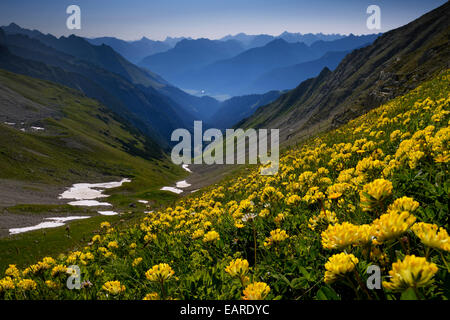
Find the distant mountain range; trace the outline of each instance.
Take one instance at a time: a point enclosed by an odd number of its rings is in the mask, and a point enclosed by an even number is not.
[[[261,47],[257,47],[244,51],[234,41],[233,50],[220,50],[219,46],[231,45],[230,40],[223,42],[204,39],[179,42],[174,49],[145,58],[140,65],[158,73],[177,86],[186,89],[203,90],[209,93],[235,95],[241,95],[266,92],[273,89],[290,89],[296,86],[300,82],[308,77],[317,75],[321,69],[312,72],[310,66],[304,71],[299,68],[298,64],[323,58],[317,65],[331,68],[336,65],[336,55],[324,55],[328,52],[347,51],[372,43],[379,35],[378,34],[358,36],[351,35],[330,41],[318,40],[309,46],[302,42],[288,42],[281,38],[273,40]],[[284,82],[279,84],[275,83],[275,87],[270,89],[266,86],[258,87],[259,79],[272,70],[290,67],[299,72],[296,83],[289,82],[290,86],[283,88]],[[231,57],[222,58],[227,55]]]
[[[184,39],[176,44],[174,48],[162,53],[155,54],[147,57],[142,60],[139,65],[164,76],[164,78],[180,87],[184,87],[178,80],[181,75],[188,74],[196,70],[206,66],[218,60],[230,58],[244,51],[244,47],[239,41],[233,40],[224,41],[204,39],[190,40]]]
[[[236,125],[245,128],[280,128],[280,141],[285,144],[292,144],[303,138],[316,132],[341,125],[373,108],[413,89],[422,82],[433,77],[439,72],[450,67],[450,27],[447,20],[450,15],[450,2],[447,3],[406,25],[383,34],[370,45],[353,51],[347,55],[333,71],[326,68],[316,77],[308,79],[295,88],[282,95],[275,101],[258,109],[253,115]]]
[[[136,64],[143,60],[145,57],[172,49],[179,42],[183,40],[193,40],[189,37],[168,37],[163,41],[152,40],[142,36],[141,40],[127,41],[112,37],[99,37],[97,38],[84,38],[92,44],[97,45],[105,44],[109,46],[129,61]],[[314,34],[310,33],[306,34],[284,32],[278,36],[266,35],[248,35],[244,33],[240,33],[233,36],[229,35],[217,40],[226,41],[235,40],[240,42],[244,49],[250,49],[256,47],[260,47],[265,45],[274,39],[281,38],[289,42],[303,42],[308,45],[320,40],[328,41],[335,40],[345,37],[344,35],[336,34],[321,34],[323,33]]]
[[[145,37],[139,40],[133,41],[126,41],[112,37],[101,37],[92,39],[84,38],[90,43],[96,45],[100,45],[104,44],[112,48],[121,55],[128,60],[133,63],[137,63],[147,56],[166,51],[172,48],[172,44],[167,43],[162,41],[157,41],[151,40]]]
[[[244,33],[240,33],[235,35],[229,35],[222,38],[219,40],[238,40],[244,45],[246,49],[250,49],[255,47],[259,47],[263,46],[272,41],[276,39],[282,39],[288,42],[302,42],[309,46],[313,43],[320,40],[331,41],[339,39],[345,37],[345,35],[337,34],[325,34],[319,33],[315,34],[309,33],[305,34],[297,33],[290,33],[286,31],[281,34],[277,36],[268,35],[264,34],[256,35],[248,35]]]

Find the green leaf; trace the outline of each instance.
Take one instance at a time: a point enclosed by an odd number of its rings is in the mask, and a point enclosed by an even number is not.
[[[404,291],[401,295],[401,300],[418,300],[418,296],[417,298],[416,294],[412,288],[408,288],[408,289]]]
[[[320,288],[316,295],[316,298],[319,300],[340,300],[340,298],[336,292],[330,287],[326,286],[324,286]]]

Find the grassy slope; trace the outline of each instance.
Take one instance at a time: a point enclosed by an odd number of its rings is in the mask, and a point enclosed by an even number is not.
[[[268,299],[367,299],[366,294],[360,286],[353,273],[348,274],[348,284],[339,280],[331,284],[324,284],[324,265],[332,255],[342,252],[344,248],[328,250],[322,246],[322,232],[334,222],[318,219],[324,202],[327,209],[334,212],[339,223],[348,222],[355,225],[370,224],[396,199],[406,196],[414,198],[421,206],[413,213],[417,220],[445,227],[448,216],[448,159],[449,89],[450,69],[406,95],[398,98],[337,129],[317,136],[284,153],[280,161],[280,170],[277,176],[260,176],[256,170],[238,177],[234,176],[218,185],[212,186],[203,194],[195,194],[160,212],[155,212],[130,228],[120,228],[102,232],[100,241],[82,251],[93,253],[94,259],[61,257],[57,263],[81,265],[82,277],[94,283],[91,288],[78,291],[70,291],[64,288],[65,278],[52,278],[50,269],[24,276],[36,281],[37,289],[26,294],[28,298],[78,299],[95,298],[100,299],[117,298],[112,295],[107,296],[102,286],[107,281],[117,280],[127,288],[118,298],[139,299],[152,292],[162,293],[159,284],[148,281],[144,273],[155,264],[169,263],[177,278],[164,283],[166,297],[186,299],[238,299],[242,297],[242,287],[238,279],[230,277],[224,269],[233,258],[241,257],[248,260],[251,268],[249,272],[250,280],[266,282],[271,288]],[[406,255],[427,256],[438,268],[433,284],[416,291],[422,297],[439,299],[449,297],[449,275],[444,258],[449,259],[448,253],[441,255],[438,249],[429,250],[408,227],[402,233],[379,244],[371,244],[371,249],[378,248],[384,257],[374,251],[369,256],[366,245],[347,245],[344,249],[358,257],[359,261],[355,269],[364,282],[367,278],[366,267],[373,262],[381,266],[383,280],[390,281],[386,277],[394,262]],[[392,194],[386,193],[382,201],[368,211],[363,211],[359,192],[372,181],[383,177],[393,183]],[[264,208],[270,210],[266,215],[257,218],[255,224],[244,222],[242,228],[235,227],[245,212],[261,213]],[[347,188],[338,199],[332,200],[328,187],[339,182],[341,178],[348,182]],[[285,230],[290,237],[266,246],[270,232],[278,228]],[[192,237],[199,231],[216,230],[220,236],[220,240],[205,242],[201,237]],[[374,290],[367,294],[379,299],[399,299],[400,293]],[[415,164],[410,162],[417,153],[402,146],[401,140],[410,142],[424,152]],[[48,278],[61,283],[61,290],[49,290],[44,283]],[[316,187],[324,194],[316,194],[322,201],[312,201],[304,197]],[[6,293],[7,298],[23,298],[20,291]],[[310,171],[313,178],[305,179],[299,177],[306,171]],[[137,256],[144,259],[136,267],[131,264]],[[310,217],[318,222],[312,229]],[[290,201],[293,195],[301,196],[298,200]],[[269,185],[282,195],[269,191]],[[408,238],[407,247],[400,239]],[[101,250],[113,253],[108,257]],[[407,292],[408,297],[414,297],[415,293]],[[348,169],[356,171],[342,175]],[[256,233],[256,253],[253,240]],[[400,151],[406,151],[406,158]],[[448,158],[442,163],[443,156]]]
[[[160,159],[156,159],[145,138],[127,127],[113,114],[97,102],[74,90],[45,81],[38,80],[0,70],[0,82],[14,91],[19,95],[55,111],[56,116],[41,120],[46,131],[37,133],[23,132],[0,123],[0,178],[43,183],[63,187],[67,187],[76,182],[98,182],[109,181],[123,177],[130,177],[132,182],[108,191],[112,195],[108,200],[117,208],[128,209],[128,204],[139,199],[152,200],[155,206],[177,198],[171,194],[159,191],[161,186],[169,184],[187,173],[182,169],[173,165],[162,155]],[[100,219],[118,221],[119,217],[101,217],[71,223],[72,239],[67,240],[64,228],[38,231],[0,240],[0,269],[13,260],[29,262],[46,254],[51,254],[71,248],[96,227]],[[27,212],[44,213],[49,209],[45,206],[29,206]],[[18,213],[24,210],[20,206],[9,211]],[[67,212],[66,207],[60,206],[60,211]],[[42,242],[42,237],[54,240]],[[141,213],[144,206],[138,205]]]

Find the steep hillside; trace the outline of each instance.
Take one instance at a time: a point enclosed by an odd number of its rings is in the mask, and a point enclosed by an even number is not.
[[[298,84],[309,78],[317,76],[326,67],[333,71],[349,51],[338,51],[336,52],[329,52],[317,60],[314,60],[291,66],[274,69],[262,75],[254,81],[245,90],[249,92],[262,93],[272,89],[275,90],[279,90],[292,89],[298,86]]]
[[[165,161],[165,156],[159,146],[131,127],[122,119],[94,100],[88,98],[78,91],[52,83],[0,70],[0,98],[1,102],[0,117],[0,178],[3,184],[7,179],[37,182],[67,186],[74,182],[89,181],[110,177],[132,177],[155,187],[166,182],[168,178],[160,175],[163,166],[178,171]],[[168,177],[172,176],[167,171]]]
[[[372,44],[364,48],[355,50],[348,54],[333,72],[325,68],[318,77],[304,81],[295,89],[283,95],[273,103],[258,109],[253,116],[238,125],[248,127],[280,128],[280,139],[292,143],[314,131],[326,129],[343,123],[381,104],[416,87],[420,82],[428,78],[437,72],[449,66],[450,56],[449,34],[450,30],[448,19],[450,12],[449,2],[404,26],[386,33],[381,36]]]
[[[102,44],[97,46],[91,44],[83,38],[72,35],[68,37],[62,37],[58,38],[49,34],[45,35],[37,30],[30,31],[22,28],[13,23],[2,28],[7,35],[12,35],[21,34],[37,40],[43,44],[58,51],[72,56],[80,60],[86,61],[103,69],[122,76],[133,84],[140,84],[146,86],[158,86],[164,81],[161,77],[148,71],[144,70],[129,62],[107,45]]]

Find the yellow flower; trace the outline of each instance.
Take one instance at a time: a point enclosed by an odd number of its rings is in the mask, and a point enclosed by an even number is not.
[[[420,222],[415,224],[411,228],[417,237],[421,239],[422,243],[430,247],[441,249],[445,251],[450,251],[450,238],[447,232],[443,227],[439,228],[437,225]]]
[[[247,260],[238,258],[239,259],[232,260],[229,265],[224,270],[232,276],[243,277],[248,272],[249,268],[249,264]]]
[[[277,243],[281,242],[289,238],[289,236],[286,232],[286,231],[279,228],[276,229],[271,231],[270,234],[271,236],[265,239],[264,244],[264,246],[271,246],[274,242]]]
[[[204,230],[202,229],[197,229],[197,230],[193,232],[192,237],[192,239],[196,239],[202,237],[204,234]]]
[[[375,237],[376,237],[377,241],[385,241],[391,239],[397,238],[405,232],[415,223],[416,217],[406,210],[401,212],[392,210],[387,213],[382,215],[372,223]]]
[[[132,262],[132,266],[135,267],[141,263],[143,259],[144,258],[139,257],[133,260],[135,261]]]
[[[203,238],[203,242],[208,242],[218,240],[220,239],[220,237],[218,233],[216,231],[212,230],[205,234]]]
[[[413,212],[419,207],[419,203],[412,198],[404,196],[404,197],[395,200],[394,203],[389,206],[389,210],[404,211]]]
[[[349,272],[353,271],[356,265],[360,261],[352,254],[348,254],[344,252],[339,254],[336,254],[330,257],[325,265],[326,272],[324,278],[325,283],[331,283],[335,281],[339,277]]]
[[[117,241],[112,241],[108,243],[108,248],[112,249],[116,249],[118,248],[118,244]]]
[[[266,283],[262,282],[255,282],[250,284],[244,289],[243,294],[244,294],[243,299],[246,300],[262,300],[267,296],[270,291],[270,288]]]
[[[35,281],[30,279],[21,279],[17,284],[17,288],[26,291],[31,290],[35,290],[37,287],[37,285]]]
[[[383,179],[377,179],[372,182],[364,185],[363,189],[360,193],[360,198],[361,206],[364,211],[372,211],[375,207],[380,205],[380,203],[392,194],[393,187],[391,182],[387,180]]]
[[[7,290],[12,290],[15,288],[14,281],[10,278],[12,277],[6,277],[2,279],[0,279],[0,293]]]
[[[51,280],[46,280],[48,281],[45,281],[46,286],[51,289],[57,289],[59,288],[59,284],[58,284]]]
[[[111,227],[109,226],[111,226],[109,222],[105,221],[106,222],[102,222],[100,226],[103,230],[103,228],[107,229]]]
[[[65,274],[67,270],[67,267],[64,265],[58,265],[53,268],[51,273],[52,277],[54,277],[60,274]]]
[[[144,300],[160,300],[159,294],[155,292],[151,293],[150,293],[146,295],[143,299]]]
[[[20,272],[16,266],[17,265],[11,264],[10,264],[8,268],[5,271],[5,275],[8,276],[15,278],[19,278],[20,276]]]
[[[125,291],[126,289],[124,285],[121,285],[120,281],[107,281],[102,287],[102,289],[113,295],[117,295]]]
[[[321,233],[322,241],[321,239],[322,245],[325,249],[340,249],[350,245],[363,244],[369,242],[371,238],[373,231],[372,226],[368,225],[354,225],[348,222],[344,222],[341,224],[329,225],[327,229]]]
[[[151,281],[158,282],[163,282],[171,278],[175,272],[172,269],[169,265],[165,263],[162,263],[158,265],[155,265],[145,273],[146,278]]]
[[[392,265],[392,270],[388,272],[391,278],[389,282],[384,281],[383,286],[387,289],[395,291],[402,291],[410,287],[415,287],[415,288],[427,286],[433,282],[432,278],[439,268],[433,263],[427,262],[424,257],[417,257],[413,255],[409,255],[404,258],[403,262],[399,260]]]
[[[327,188],[327,192],[329,200],[330,199],[336,199],[342,196],[346,190],[348,190],[351,186],[347,183],[339,183],[332,185]]]
[[[301,200],[300,196],[296,195],[291,195],[290,197],[286,199],[286,204],[289,205],[294,205],[300,202]]]

